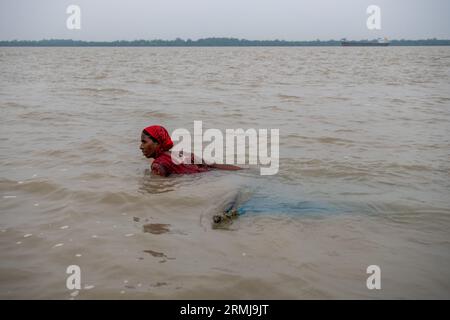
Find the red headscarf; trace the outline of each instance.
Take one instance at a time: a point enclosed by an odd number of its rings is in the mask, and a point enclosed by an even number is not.
[[[157,141],[160,146],[162,152],[170,150],[173,146],[173,142],[169,134],[165,128],[161,126],[157,125],[147,127],[143,130],[145,131]]]

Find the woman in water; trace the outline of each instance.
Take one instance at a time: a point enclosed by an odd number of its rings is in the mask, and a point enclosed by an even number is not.
[[[209,171],[210,169],[233,170],[240,170],[241,168],[233,165],[219,164],[207,164],[203,159],[201,164],[194,164],[194,156],[192,153],[190,163],[174,163],[171,156],[170,150],[173,146],[173,143],[167,130],[163,126],[154,125],[144,129],[141,135],[141,143],[140,148],[143,154],[147,158],[153,158],[154,160],[151,166],[152,173],[163,176],[168,176],[171,174],[189,174]]]

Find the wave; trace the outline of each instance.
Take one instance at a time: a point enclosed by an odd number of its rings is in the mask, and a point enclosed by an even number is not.
[[[172,119],[176,118],[176,117],[170,114],[164,112],[156,111],[150,111],[143,113],[142,116],[147,118],[147,117],[151,119],[151,118],[168,119]]]
[[[30,111],[32,112],[28,112],[17,115],[21,118],[26,120],[31,119],[29,120],[48,121],[55,121],[56,123],[60,121],[67,121],[73,118],[74,114],[72,113],[57,111]]]
[[[316,138],[311,138],[320,143],[331,144],[339,144],[337,145],[350,144],[354,142],[355,141],[340,138],[332,137],[320,137]]]
[[[278,93],[278,98],[279,98],[286,102],[302,102],[304,99],[302,97],[293,95],[279,94]]]
[[[99,95],[122,95],[133,94],[133,92],[125,89],[117,88],[91,88],[87,87],[89,88],[84,88],[78,89],[82,92],[90,94]]]
[[[46,199],[60,200],[70,195],[70,191],[66,188],[54,182],[47,180],[40,180],[42,179],[19,181],[15,181],[6,179],[2,179],[0,182],[0,188],[3,192],[1,193],[16,194],[17,199],[20,199],[24,192],[26,194],[38,195]]]

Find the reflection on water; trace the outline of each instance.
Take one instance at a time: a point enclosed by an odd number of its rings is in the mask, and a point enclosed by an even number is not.
[[[144,172],[141,185],[139,187],[139,192],[142,193],[154,194],[163,193],[191,188],[195,190],[200,189],[201,185],[206,182],[213,180],[219,179],[225,173],[216,172],[212,171],[199,174],[179,175],[172,175],[168,177],[164,177],[153,175],[150,168],[146,168]]]
[[[139,193],[148,193],[152,194],[163,193],[167,192],[174,191],[177,186],[179,182],[178,179],[171,179],[174,177],[167,178],[151,175],[151,169],[145,169],[143,178],[142,179],[142,183],[139,188]]]

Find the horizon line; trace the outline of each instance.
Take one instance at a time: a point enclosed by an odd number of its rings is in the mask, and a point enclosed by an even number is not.
[[[350,40],[345,37],[337,40],[335,39],[319,39],[319,38],[312,40],[288,40],[276,38],[274,39],[251,39],[231,37],[217,36],[213,36],[209,37],[199,38],[195,40],[188,38],[184,38],[178,37],[170,39],[166,39],[158,38],[149,39],[137,38],[132,40],[126,39],[104,40],[86,40],[66,38],[42,38],[38,40],[24,39],[14,39],[10,40],[0,39],[0,42],[25,41],[38,41],[61,40],[70,41],[93,42],[112,42],[123,41],[125,42],[142,41],[190,41],[194,42],[202,40],[218,39],[222,39],[244,41],[269,41],[292,42],[305,42],[328,41],[342,41],[343,39]],[[440,38],[432,37],[434,38],[399,38],[401,39],[396,38],[389,41],[421,41],[428,40],[449,41],[450,39]],[[355,39],[349,41],[358,41],[371,40],[368,38],[361,38]],[[388,37],[377,37],[371,39],[374,40]]]
[[[343,41],[358,42],[375,42],[381,38],[352,40],[344,38],[337,40],[333,39],[323,40],[319,39],[313,40],[282,40],[278,39],[272,40],[251,40],[242,38],[216,37],[200,38],[196,40],[191,40],[190,38],[184,39],[178,37],[170,40],[158,39],[144,40],[146,39],[126,40],[114,40],[106,41],[63,39],[55,39],[55,38],[35,40],[0,40],[0,46],[4,47],[13,46],[39,46],[43,47],[48,46],[70,46],[74,47],[81,46],[119,46],[148,47],[157,47],[161,46],[168,47],[187,47],[194,46],[198,47],[217,46],[223,47],[226,46],[257,46],[335,46],[340,45]],[[427,39],[396,39],[388,40],[389,44],[395,46],[419,46],[423,45],[428,46],[450,46],[450,39],[445,39],[429,38]]]

